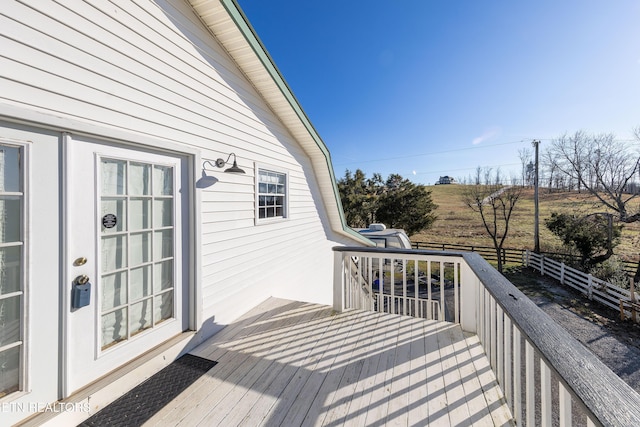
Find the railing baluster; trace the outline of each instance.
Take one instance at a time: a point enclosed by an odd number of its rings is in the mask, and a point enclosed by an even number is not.
[[[544,361],[541,358],[540,363],[541,385],[540,383],[541,401],[541,427],[551,427],[552,423],[552,402],[551,379],[551,371]]]
[[[455,302],[454,307],[455,319],[455,323],[460,323],[460,300],[459,283],[459,279],[461,271],[461,263],[453,263],[454,273],[454,300]]]
[[[403,295],[402,299],[403,303],[403,312],[404,316],[409,314],[408,307],[407,283],[407,276],[406,272],[407,266],[406,259],[404,258],[402,259],[403,273]]]
[[[416,317],[422,317],[418,311],[418,299],[420,292],[420,271],[418,267],[420,266],[416,258],[413,262],[413,278],[415,285],[414,284],[413,301],[413,312],[416,313]]]
[[[395,275],[394,260],[392,257],[390,260],[389,258],[390,264],[390,279],[389,283],[390,289],[390,313],[395,314],[397,313],[396,307],[395,294]]]
[[[559,382],[559,421],[561,427],[566,426],[572,426],[572,400],[570,392],[566,389],[562,382]]]
[[[504,385],[504,358],[505,348],[504,343],[503,314],[501,307],[498,304],[496,308],[497,335],[496,333],[497,341],[496,343],[497,347],[497,357],[496,376],[498,380],[499,384]]]
[[[533,348],[527,339],[525,342],[525,367],[526,377],[525,381],[526,395],[526,426],[535,426],[535,391],[534,352]]]
[[[522,406],[522,369],[521,362],[522,358],[521,343],[521,335],[520,331],[517,327],[513,327],[513,381],[514,403],[514,407],[513,414],[516,421],[519,425],[523,421]]]
[[[428,260],[426,261],[427,265],[427,277],[428,301],[432,301],[432,296],[431,275],[432,275],[431,268],[431,261]],[[427,303],[427,317],[430,321],[434,319],[434,315],[431,303]]]
[[[445,283],[444,268],[444,264],[441,260],[439,264],[440,286],[440,298],[441,302],[440,305],[440,309],[439,320],[444,321],[446,320],[445,311]]]
[[[504,378],[503,387],[506,400],[512,412],[514,413],[512,391],[512,364],[513,360],[512,341],[511,337],[512,331],[511,319],[507,316],[504,316]]]
[[[490,333],[489,338],[490,336],[490,360],[491,366],[495,373],[497,366],[497,334],[496,321],[497,323],[496,314],[496,303],[494,297],[490,296]]]

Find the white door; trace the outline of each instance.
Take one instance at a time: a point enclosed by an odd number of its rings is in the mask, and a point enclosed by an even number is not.
[[[66,333],[66,396],[188,328],[188,232],[187,217],[188,198],[186,158],[176,155],[146,151],[67,136],[65,153],[66,165],[66,277],[69,288]],[[88,279],[88,285],[80,285]]]

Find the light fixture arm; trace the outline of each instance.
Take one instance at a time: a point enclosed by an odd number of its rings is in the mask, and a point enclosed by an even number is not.
[[[222,168],[228,163],[233,155],[233,163],[232,167],[228,168],[223,172],[234,173],[240,173],[244,175],[245,171],[238,167],[235,153],[231,152],[228,156],[226,162],[223,158],[219,158],[215,160],[215,164],[210,161],[203,161],[203,171],[214,171],[214,169],[206,169],[205,167],[208,163],[210,166],[214,166],[218,168]]]

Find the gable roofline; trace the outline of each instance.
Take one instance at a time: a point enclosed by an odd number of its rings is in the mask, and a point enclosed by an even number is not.
[[[202,21],[225,49],[229,55],[309,157],[324,202],[331,227],[333,231],[367,245],[372,244],[354,230],[347,226],[342,207],[329,151],[290,88],[236,0],[188,0]]]

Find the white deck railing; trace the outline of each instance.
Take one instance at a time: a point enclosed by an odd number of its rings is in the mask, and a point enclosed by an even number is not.
[[[480,256],[475,253],[466,253],[350,247],[335,247],[334,308],[339,311],[350,308],[380,311],[459,323],[463,330],[477,334],[517,424],[531,426],[611,425],[640,426],[640,396],[565,330],[557,324]]]

